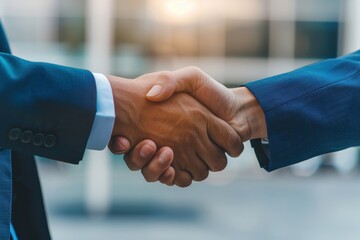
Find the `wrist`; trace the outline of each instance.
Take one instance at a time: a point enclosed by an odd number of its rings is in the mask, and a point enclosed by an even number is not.
[[[250,91],[247,87],[240,87],[232,90],[239,102],[240,109],[237,114],[241,114],[245,122],[247,135],[245,141],[252,139],[265,138],[267,137],[267,130],[266,123],[265,114],[261,106],[254,95]]]
[[[111,86],[112,91],[114,100],[115,112],[115,122],[114,127],[112,132],[112,136],[118,135],[131,125],[132,122],[136,121],[139,113],[139,109],[141,104],[139,93],[139,89],[134,82],[128,79],[117,77],[111,76],[107,76],[108,79]],[[142,95],[145,96],[145,93]]]

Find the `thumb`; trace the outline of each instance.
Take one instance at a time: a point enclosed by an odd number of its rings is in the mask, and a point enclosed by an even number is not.
[[[201,85],[202,79],[202,74],[203,74],[201,70],[195,67],[188,67],[172,72],[163,72],[158,74],[154,85],[146,95],[147,99],[154,102],[158,102],[166,100],[171,97],[174,93],[181,92],[186,92],[193,95]]]
[[[233,116],[228,115],[234,103],[234,94],[224,86],[213,79],[197,67],[185,67],[187,68],[180,69],[173,72],[163,72],[158,74],[154,85],[146,96],[148,100],[155,102],[161,102],[171,97],[175,93],[180,92],[184,92],[189,94],[195,98],[220,118],[227,120]]]
[[[158,81],[150,90],[147,94],[146,96],[148,100],[155,102],[159,102],[164,101],[168,99],[173,95],[176,90],[176,85],[171,81],[166,81],[168,82],[162,81]]]

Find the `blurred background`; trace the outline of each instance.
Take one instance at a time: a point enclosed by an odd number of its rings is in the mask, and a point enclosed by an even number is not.
[[[322,59],[334,57],[360,49],[360,1],[354,0],[127,0],[0,0],[0,15],[7,31],[13,52],[17,56],[36,61],[44,61],[132,78],[148,72],[160,70],[171,70],[190,65],[198,65],[220,82],[231,87],[268,76],[285,72]],[[355,148],[315,158],[294,166],[268,173],[260,169],[251,147],[247,143],[245,151],[238,159],[229,158],[228,168],[222,173],[212,174],[205,183],[194,183],[189,189],[170,188],[156,184],[145,183],[140,173],[129,172],[121,156],[113,156],[107,151],[99,152],[89,151],[78,167],[45,159],[37,159],[52,236],[55,240],[77,239],[81,240],[116,239],[180,239],[194,240],[205,239],[267,239],[360,239],[360,193],[359,150]]]

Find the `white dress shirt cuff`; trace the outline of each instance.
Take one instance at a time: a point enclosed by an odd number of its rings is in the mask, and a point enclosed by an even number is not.
[[[96,150],[103,150],[107,145],[110,139],[114,124],[115,118],[115,111],[112,90],[111,86],[107,78],[102,74],[96,73],[92,73],[95,79],[97,91],[97,110],[90,135],[87,144],[87,149]]]

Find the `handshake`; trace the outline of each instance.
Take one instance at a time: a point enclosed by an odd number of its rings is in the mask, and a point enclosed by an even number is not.
[[[132,80],[108,76],[113,92],[116,117],[109,148],[115,154],[125,153],[125,161],[130,170],[142,170],[142,174],[148,182],[159,181],[170,186],[175,185],[182,187],[187,187],[194,181],[202,181],[207,178],[209,171],[221,171],[226,167],[227,161],[225,153],[235,157],[240,155],[243,150],[243,142],[253,139],[267,137],[267,133],[264,113],[253,94],[245,87],[229,89],[217,82],[201,70],[195,67],[189,67],[171,72],[159,72],[144,75]]]

